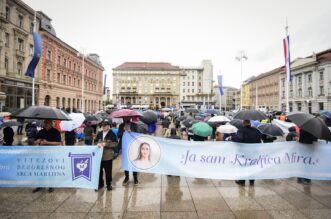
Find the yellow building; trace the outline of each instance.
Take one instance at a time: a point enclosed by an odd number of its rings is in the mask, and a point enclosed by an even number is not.
[[[243,84],[242,87],[242,96],[243,100],[242,101],[242,105],[243,109],[250,109],[251,105],[250,107],[250,83],[245,83],[247,84]]]
[[[148,105],[152,108],[174,107],[178,108],[180,101],[180,77],[182,73],[181,69],[177,66],[174,66],[169,63],[134,62],[126,62],[121,65],[113,69],[113,103],[119,105],[139,105],[144,106]]]

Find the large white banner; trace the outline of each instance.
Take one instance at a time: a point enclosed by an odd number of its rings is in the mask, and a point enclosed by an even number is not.
[[[312,179],[327,180],[331,180],[331,145],[324,142],[318,142],[312,145],[303,144],[296,142],[282,142],[254,144],[244,144],[240,143],[219,141],[215,142],[199,142],[162,138],[130,132],[125,132],[123,139],[123,154],[122,165],[125,170],[143,172],[182,176],[217,179],[270,179],[294,177],[303,177]]]

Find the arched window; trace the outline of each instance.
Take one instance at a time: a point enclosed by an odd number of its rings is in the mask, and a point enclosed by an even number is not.
[[[45,96],[44,105],[46,106],[50,106],[50,96],[48,95]]]

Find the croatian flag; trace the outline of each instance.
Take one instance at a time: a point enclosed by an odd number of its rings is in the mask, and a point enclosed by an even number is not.
[[[34,55],[29,65],[25,74],[27,76],[34,78],[35,76],[35,70],[37,66],[41,56],[42,52],[42,39],[40,35],[36,32],[33,32],[34,46]]]
[[[287,77],[287,81],[291,81],[291,76],[290,61],[291,63],[290,56],[290,45],[289,36],[287,36],[287,37],[283,39],[284,52],[285,62],[286,71]]]
[[[222,75],[218,75],[218,84],[220,92],[220,96],[223,96],[224,95],[222,81]]]

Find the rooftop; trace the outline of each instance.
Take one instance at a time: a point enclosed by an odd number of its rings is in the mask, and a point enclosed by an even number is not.
[[[173,66],[171,63],[161,62],[126,62],[122,64],[113,69],[114,70],[179,70],[181,69],[177,66]]]

